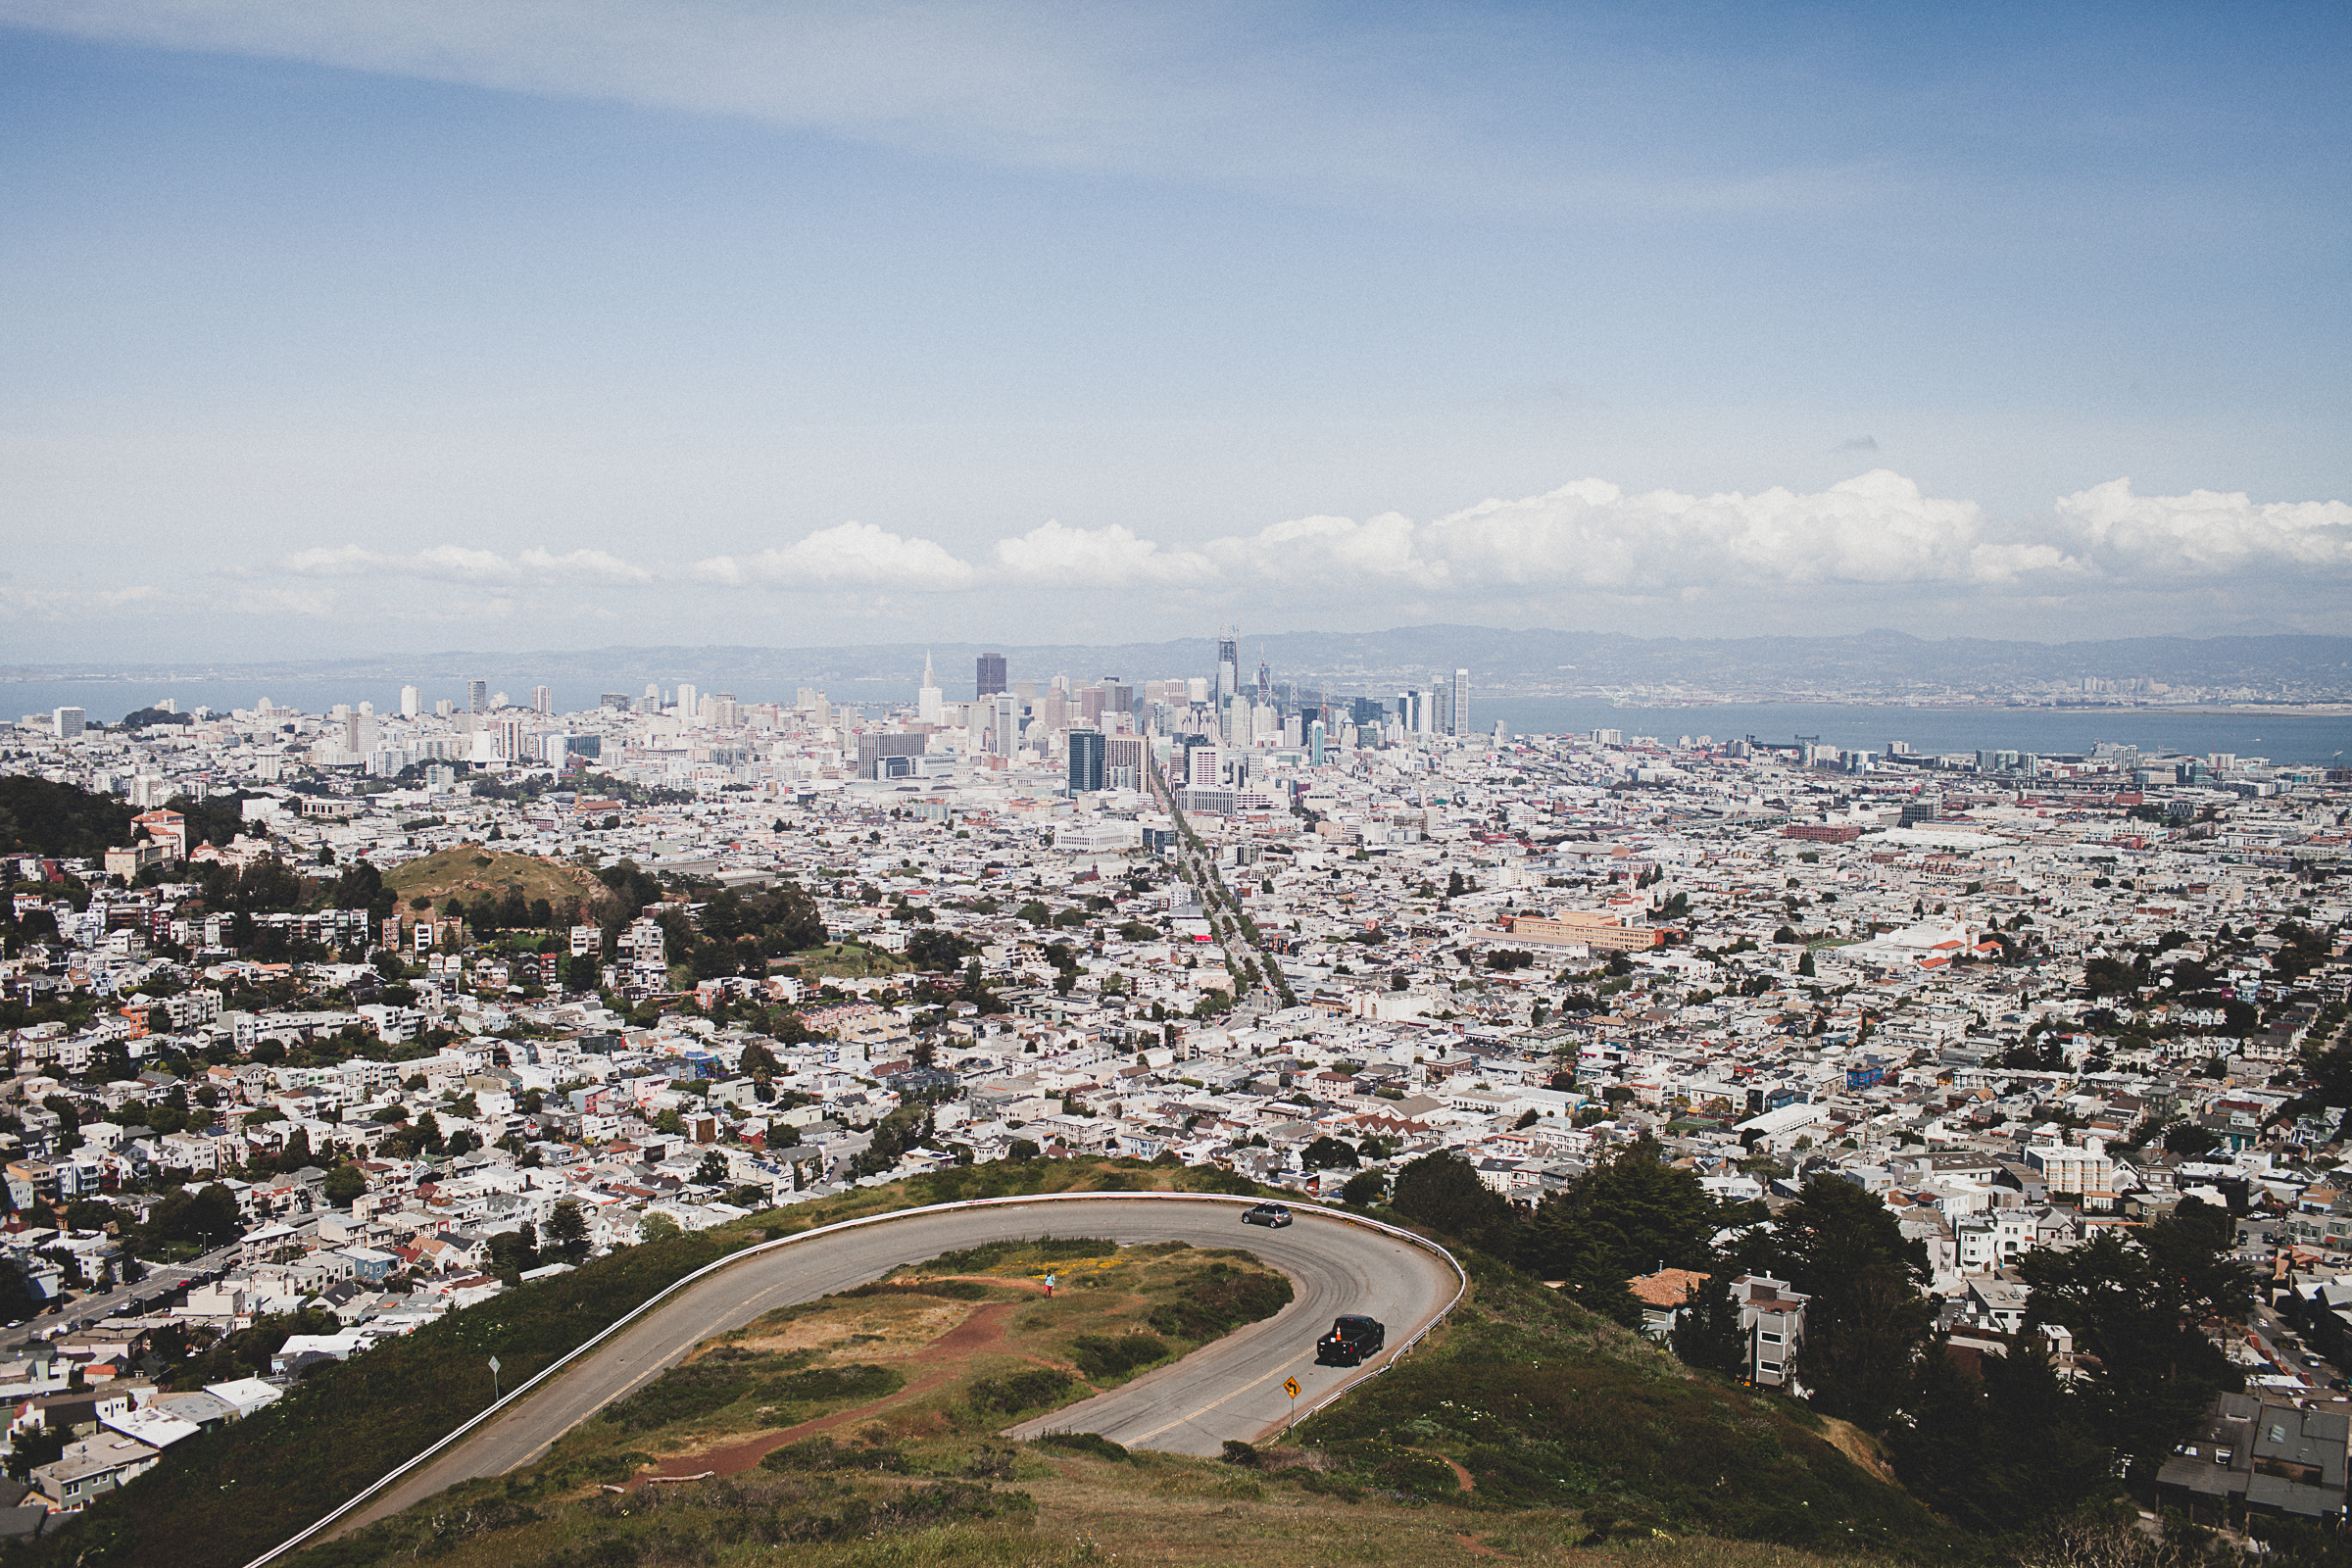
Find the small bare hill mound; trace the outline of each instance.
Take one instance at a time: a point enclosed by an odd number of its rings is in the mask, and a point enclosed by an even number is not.
[[[404,914],[416,898],[430,898],[436,909],[453,897],[470,906],[486,895],[503,898],[511,889],[526,903],[546,898],[561,919],[569,917],[583,901],[593,906],[608,892],[592,873],[573,864],[502,851],[480,844],[464,844],[401,865],[385,875],[385,883],[397,893]]]

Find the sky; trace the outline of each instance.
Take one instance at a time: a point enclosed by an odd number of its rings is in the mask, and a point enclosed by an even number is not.
[[[0,0],[0,664],[337,657],[409,650],[950,640],[1090,641],[1446,622],[1691,636],[1869,630],[2037,639],[2352,629],[2351,12],[2339,5],[925,4],[638,0]]]

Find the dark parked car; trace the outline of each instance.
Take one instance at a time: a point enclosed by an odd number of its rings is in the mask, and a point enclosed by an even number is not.
[[[1278,1228],[1293,1224],[1293,1215],[1286,1205],[1269,1201],[1256,1204],[1243,1214],[1243,1222]]]
[[[1317,1364],[1355,1365],[1381,1350],[1385,1345],[1385,1326],[1377,1320],[1366,1316],[1343,1315],[1336,1319],[1332,1330],[1316,1342]]]

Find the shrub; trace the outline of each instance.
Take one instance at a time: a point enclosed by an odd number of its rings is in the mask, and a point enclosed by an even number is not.
[[[774,1449],[761,1458],[760,1467],[772,1471],[803,1471],[857,1470],[886,1473],[906,1473],[909,1468],[907,1458],[895,1446],[862,1448],[842,1446],[829,1437],[819,1436]]]
[[[976,1410],[1009,1413],[1050,1404],[1059,1399],[1075,1381],[1066,1373],[1053,1369],[1039,1369],[1015,1374],[1004,1378],[979,1380],[972,1387],[971,1403]]]
[[[1122,1336],[1083,1335],[1071,1341],[1071,1357],[1090,1380],[1102,1380],[1120,1377],[1165,1358],[1169,1349],[1162,1340],[1149,1333],[1134,1332]]]
[[[991,1294],[990,1287],[979,1282],[962,1280],[917,1281],[891,1280],[872,1282],[836,1293],[825,1299],[858,1298],[880,1297],[923,1297],[971,1301],[987,1299]]]
[[[1242,1325],[1272,1316],[1293,1298],[1294,1292],[1289,1280],[1281,1275],[1240,1272],[1222,1264],[1213,1264],[1186,1287],[1176,1298],[1153,1309],[1148,1321],[1160,1333],[1199,1342],[1213,1340]]]
[[[1122,1446],[1092,1432],[1049,1434],[1037,1440],[1039,1446],[1087,1454],[1108,1460],[1134,1462],[1134,1456]]]

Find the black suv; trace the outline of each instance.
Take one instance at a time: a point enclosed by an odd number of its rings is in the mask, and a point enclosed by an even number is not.
[[[1354,1365],[1379,1352],[1385,1346],[1385,1326],[1377,1320],[1366,1316],[1343,1315],[1335,1320],[1332,1330],[1316,1342],[1316,1359],[1318,1364]]]
[[[1243,1222],[1278,1228],[1293,1224],[1293,1216],[1286,1205],[1269,1201],[1256,1204],[1243,1214]]]

